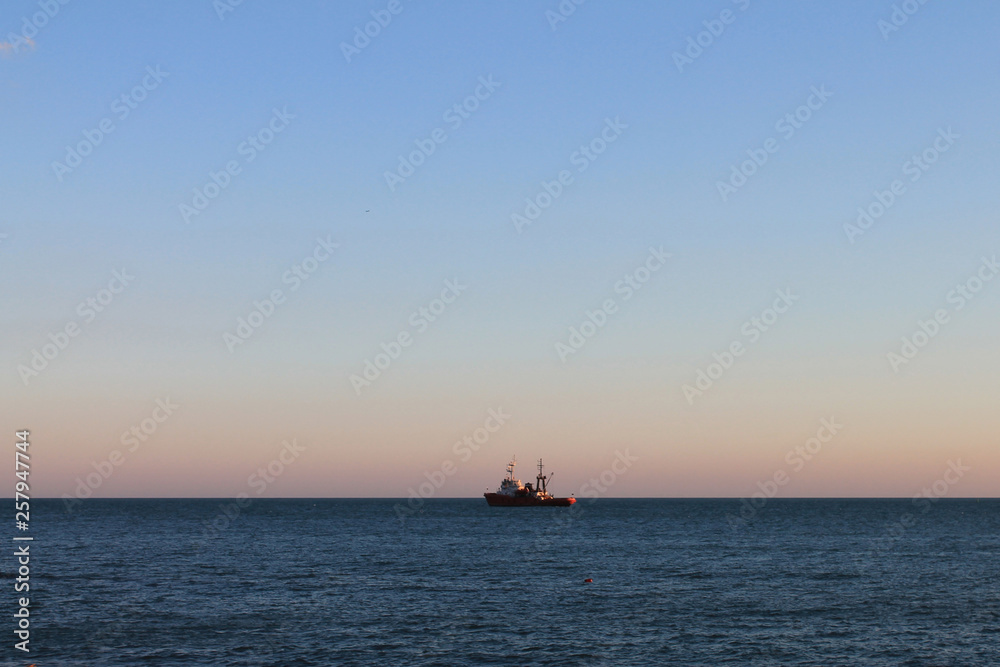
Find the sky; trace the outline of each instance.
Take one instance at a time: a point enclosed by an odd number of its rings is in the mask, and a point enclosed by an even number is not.
[[[526,2],[312,2],[42,3],[14,0],[0,16],[0,308],[2,425],[11,444],[18,428],[31,432],[32,495],[51,497],[473,497],[498,484],[512,455],[525,482],[540,456],[554,473],[551,492],[608,497],[806,497],[912,497],[935,487],[949,497],[997,497],[1000,283],[996,275],[1000,86],[997,3],[850,1],[826,4],[719,0],[686,3]]]

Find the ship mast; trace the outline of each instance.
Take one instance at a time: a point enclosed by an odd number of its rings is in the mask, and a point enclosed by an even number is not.
[[[538,461],[538,475],[536,479],[536,488],[540,488],[543,492],[547,491],[546,486],[546,478],[543,473],[543,467],[542,460],[541,457]]]

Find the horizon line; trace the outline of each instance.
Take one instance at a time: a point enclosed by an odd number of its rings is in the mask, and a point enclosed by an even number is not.
[[[916,500],[925,496],[827,496],[767,497],[767,501],[796,500]],[[690,496],[676,497],[654,496],[620,497],[609,496],[596,498],[589,496],[576,499],[581,502],[587,500],[747,500],[747,496],[722,497],[718,496]],[[94,500],[234,500],[236,497],[224,496],[216,497],[200,496],[196,497],[168,496],[78,498],[74,495],[72,498],[82,503]],[[317,496],[313,497],[282,497],[248,498],[253,501],[264,500],[359,500],[408,501],[412,497],[371,497],[349,496]],[[956,496],[952,497],[934,497],[935,501],[958,500],[1000,500],[1000,496]],[[483,496],[463,496],[455,497],[420,498],[424,501],[463,500],[480,500]],[[34,497],[32,501],[43,500],[61,501],[68,499],[60,497]]]

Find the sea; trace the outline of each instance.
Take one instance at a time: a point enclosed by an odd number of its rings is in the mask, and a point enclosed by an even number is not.
[[[68,508],[59,500],[32,500],[30,554],[30,653],[15,650],[15,619],[6,613],[4,665],[208,665],[381,665],[1000,665],[1000,500],[771,500],[583,499],[572,508],[490,508],[481,498],[422,501],[341,499],[256,500],[238,505],[231,500],[88,500]],[[14,556],[0,558],[7,609],[14,609]]]

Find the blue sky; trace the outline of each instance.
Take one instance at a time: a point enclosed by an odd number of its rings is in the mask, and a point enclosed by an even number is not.
[[[877,24],[893,15],[893,2],[789,3],[584,3],[553,29],[547,17],[560,3],[401,3],[402,11],[347,63],[340,47],[389,3],[243,3],[221,18],[208,2],[66,4],[39,30],[32,47],[0,53],[4,159],[0,166],[0,270],[6,377],[0,391],[16,412],[49,424],[60,459],[46,492],[59,496],[157,396],[169,393],[192,405],[157,434],[157,449],[118,472],[102,493],[138,495],[226,495],[254,464],[290,432],[314,443],[312,468],[273,495],[403,495],[413,479],[448,455],[449,443],[491,405],[518,405],[527,418],[496,448],[472,461],[443,495],[468,495],[496,476],[510,450],[544,453],[581,480],[626,442],[650,462],[611,495],[741,495],[773,467],[767,446],[782,450],[830,411],[856,417],[843,460],[797,481],[796,495],[904,494],[966,444],[981,460],[981,492],[991,491],[984,468],[998,462],[985,435],[995,425],[975,407],[996,392],[997,285],[988,287],[913,363],[894,373],[885,357],[997,248],[998,47],[994,34],[1000,8],[989,2],[927,3],[885,39]],[[697,404],[685,402],[682,387],[786,286],[802,297],[793,310]],[[553,347],[643,261],[651,245],[671,251],[673,260],[565,365]],[[25,385],[17,369],[123,266],[138,278],[45,372]],[[348,380],[454,277],[470,287],[369,390],[357,396]],[[341,248],[246,343],[230,353],[222,337],[328,234]],[[904,162],[931,146],[943,127],[960,137],[870,230],[850,245],[842,227],[901,175]],[[518,233],[510,218],[565,168],[575,179],[534,224]],[[186,224],[177,209],[232,159],[242,170],[208,207]],[[406,181],[390,192],[383,174],[439,127],[448,137]],[[780,148],[725,202],[716,184],[773,136]],[[115,128],[78,167],[58,180],[51,166],[107,117]],[[575,172],[570,155],[599,135],[608,117],[628,126],[583,173]],[[813,87],[825,87],[832,96],[786,141],[774,123],[806,102]],[[252,163],[237,148],[269,122],[276,108],[295,116]],[[725,10],[735,18],[680,72],[673,57]],[[125,119],[111,105],[141,82],[149,66],[169,73]],[[456,129],[442,116],[475,91],[481,76],[500,84]],[[7,41],[40,6],[18,0],[0,18],[0,41]],[[954,441],[902,446],[918,433],[952,434],[956,402],[969,410]],[[45,409],[56,401],[92,405],[74,421]],[[208,447],[214,453],[202,477],[186,476]],[[718,461],[730,446],[740,452],[740,472]],[[733,426],[744,413],[756,416],[748,427]]]

